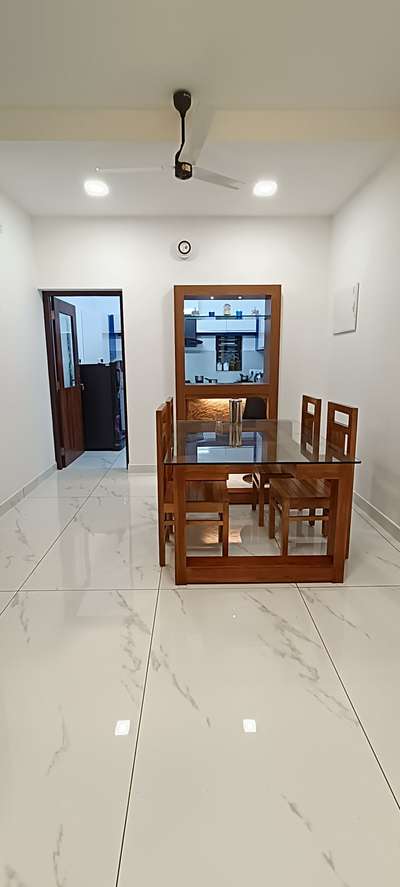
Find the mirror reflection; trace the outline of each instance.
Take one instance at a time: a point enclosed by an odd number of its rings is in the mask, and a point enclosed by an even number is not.
[[[236,298],[215,299],[184,299],[185,370],[185,384],[206,384],[269,383],[269,349],[271,318],[271,298]]]

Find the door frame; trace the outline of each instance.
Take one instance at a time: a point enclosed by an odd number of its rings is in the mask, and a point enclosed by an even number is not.
[[[54,319],[53,315],[55,298],[68,300],[69,297],[118,297],[120,304],[122,353],[124,388],[124,403],[126,430],[126,468],[129,464],[129,438],[127,398],[126,360],[124,313],[123,304],[123,291],[119,289],[111,290],[56,289],[49,290],[40,290],[43,299],[44,319],[48,367],[54,443],[57,468],[61,470],[63,468],[62,451],[63,446],[61,421],[60,416],[60,407],[57,386]]]

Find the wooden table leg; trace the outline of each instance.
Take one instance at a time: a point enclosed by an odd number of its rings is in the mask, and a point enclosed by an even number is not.
[[[265,489],[263,477],[264,476],[260,475],[259,501],[259,523],[258,521],[260,527],[264,527],[265,515]]]
[[[348,525],[348,531],[347,544],[346,559],[348,559],[350,550],[351,525],[352,517],[353,496],[354,492],[354,466],[352,466],[352,476],[351,483],[352,487],[351,498],[351,502],[349,518]]]
[[[340,470],[340,477],[332,483],[331,492],[331,501],[328,542],[328,552],[333,558],[333,582],[343,582],[344,574],[344,569],[347,552],[351,514],[352,494],[352,466],[348,464],[342,464]]]
[[[185,473],[184,466],[174,465],[174,480],[175,522],[175,582],[178,586],[187,584],[186,563],[186,512],[185,489]]]

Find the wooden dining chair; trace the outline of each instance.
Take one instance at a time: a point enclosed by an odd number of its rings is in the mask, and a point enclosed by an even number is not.
[[[243,412],[243,420],[265,420],[267,417],[267,408],[265,399],[258,397],[251,397],[246,398],[244,411]],[[259,486],[256,474],[248,473],[243,476],[243,481],[252,485],[254,490],[258,490]],[[255,500],[252,504],[252,510],[256,511],[256,503]]]
[[[321,418],[322,400],[319,398],[315,398],[304,394],[302,398],[301,423],[301,446],[307,452],[315,453],[319,451]]]
[[[174,526],[176,509],[174,498],[173,470],[171,465],[166,462],[166,457],[173,449],[173,399],[169,398],[166,402],[159,407],[156,412],[157,479],[158,493],[159,562],[161,567],[166,565],[165,555],[166,543]],[[218,540],[222,545],[222,555],[228,555],[229,535],[229,506],[227,482],[228,474],[221,469],[221,476],[210,481],[198,480],[191,480],[186,486],[186,494],[187,514],[204,514],[208,517],[186,518],[186,524],[215,524],[218,528]],[[216,515],[209,518],[209,514]]]
[[[259,526],[264,526],[264,515],[266,491],[269,481],[269,475],[259,470],[251,474],[247,474],[242,477],[244,481],[252,485],[256,498],[252,503],[252,510],[255,511],[258,503],[259,515]],[[243,415],[243,420],[265,420],[267,417],[267,408],[265,399],[258,397],[251,397],[246,399],[245,407]]]
[[[307,452],[314,447],[319,447],[322,400],[306,395],[302,395],[301,422],[301,445]],[[254,476],[254,484],[258,490],[259,526],[263,528],[265,517],[265,505],[268,500],[270,488],[271,480],[278,475],[279,479],[283,479],[290,478],[290,474],[284,471],[277,465],[273,473],[270,468],[267,472],[259,471]]]
[[[272,478],[270,488],[269,515],[269,535],[271,539],[275,538],[275,524],[276,510],[280,512],[281,524],[281,555],[288,555],[289,521],[309,521],[312,525],[317,521],[321,521],[323,534],[327,536],[331,498],[331,486],[329,481],[317,480],[304,481],[293,478]],[[355,457],[357,432],[358,409],[328,401],[326,440],[326,454],[333,460],[342,456]],[[337,413],[348,418],[346,424],[337,418]],[[347,554],[349,546],[348,539]]]
[[[263,420],[267,418],[267,413],[266,402],[264,398],[258,397],[247,397],[245,403],[243,414],[243,420]]]

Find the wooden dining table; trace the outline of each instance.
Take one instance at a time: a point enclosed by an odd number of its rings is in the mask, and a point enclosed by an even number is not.
[[[234,427],[230,422],[177,420],[174,444],[166,458],[166,463],[172,468],[175,508],[175,581],[177,585],[193,584],[242,583],[343,582],[349,540],[355,465],[361,460],[345,456],[321,440],[317,452],[302,442],[299,423],[283,420],[247,420]],[[203,481],[221,477],[221,468],[226,476],[262,473],[271,476],[283,473],[299,479],[329,481],[331,491],[326,554],[269,554],[253,556],[242,555],[187,556],[186,515],[191,509],[186,500],[186,486],[189,481]],[[232,489],[229,494],[233,509],[236,502],[246,502],[246,491]],[[254,492],[250,486],[247,493],[249,503],[254,502]]]

